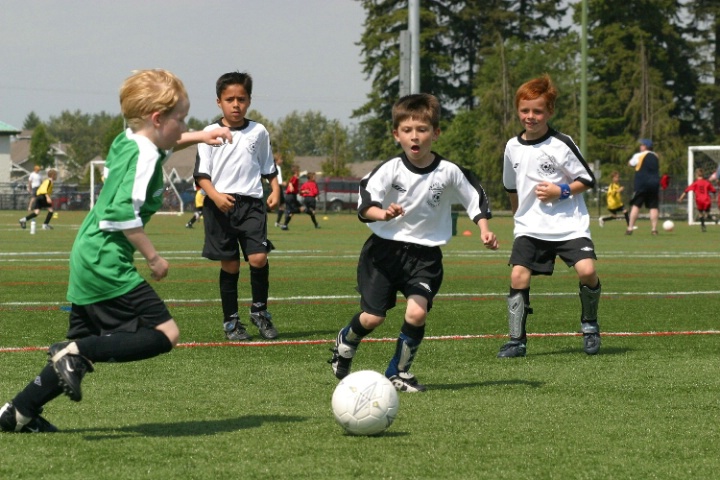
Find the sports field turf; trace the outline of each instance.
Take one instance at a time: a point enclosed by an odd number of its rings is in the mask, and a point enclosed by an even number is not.
[[[604,336],[600,355],[590,357],[582,352],[576,275],[559,262],[553,276],[533,279],[527,358],[497,360],[496,353],[505,340],[511,218],[490,221],[502,244],[499,252],[485,251],[470,220],[461,216],[458,234],[445,249],[445,281],[428,321],[425,339],[412,370],[429,389],[425,394],[400,394],[400,415],[385,434],[377,437],[348,437],[334,422],[329,403],[336,381],[327,362],[334,335],[359,308],[354,278],[358,252],[370,231],[352,215],[331,215],[316,231],[306,216],[296,217],[287,233],[270,226],[270,238],[278,249],[271,254],[271,311],[281,335],[277,341],[230,344],[223,340],[217,282],[219,265],[201,258],[203,228],[185,229],[186,216],[155,216],[146,229],[171,266],[169,278],[152,284],[167,302],[181,329],[181,345],[169,354],[139,363],[98,365],[85,379],[81,404],[61,397],[47,405],[44,416],[62,431],[55,434],[0,434],[0,479],[70,478],[74,479],[412,479],[649,479],[717,478],[720,467],[720,347],[718,263],[720,256],[720,227],[709,225],[707,234],[676,221],[675,231],[652,237],[646,220],[631,237],[623,236],[624,222],[609,222],[601,230],[594,221],[592,231],[599,258],[597,265],[603,288],[599,319]],[[46,348],[66,334],[68,254],[84,212],[63,212],[52,222],[56,229],[31,235],[16,224],[21,212],[0,212],[0,402],[8,401],[38,373],[46,358]],[[352,368],[384,371],[393,349],[405,305],[401,300],[385,322],[360,349]],[[241,269],[241,299],[246,305],[249,295],[247,265]],[[138,256],[139,270],[149,272]]]

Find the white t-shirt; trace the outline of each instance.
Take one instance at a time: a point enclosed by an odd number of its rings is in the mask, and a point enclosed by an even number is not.
[[[41,185],[42,181],[42,174],[38,172],[33,171],[33,172],[29,174],[28,179],[31,190],[33,194],[36,192],[37,188]]]
[[[531,141],[522,140],[521,135],[512,138],[507,142],[504,155],[503,181],[506,191],[518,194],[518,209],[514,216],[515,223],[514,237],[525,236],[551,241],[564,241],[576,238],[591,237],[589,227],[590,217],[582,195],[572,195],[568,198],[545,203],[540,201],[534,192],[537,185],[544,181],[556,184],[569,184],[576,180],[591,187],[595,185],[594,175],[577,147],[569,136],[551,129],[542,138]]]
[[[451,204],[461,203],[474,223],[483,218],[492,218],[487,196],[475,175],[454,163],[435,154],[436,158],[430,166],[421,169],[413,165],[404,154],[386,161],[362,179],[359,190],[358,213],[370,206],[375,206],[385,209],[392,203],[397,203],[404,208],[405,214],[389,221],[370,221],[360,216],[361,221],[367,222],[370,229],[381,238],[430,246],[445,245],[452,236]]]
[[[269,133],[262,124],[248,120],[244,126],[230,128],[234,142],[216,146],[199,143],[194,172],[194,178],[209,178],[218,192],[229,194],[236,194],[258,198],[263,198],[263,189],[261,178],[271,179],[276,176],[277,172],[270,144]],[[211,130],[223,125],[219,122],[206,126],[205,131]]]

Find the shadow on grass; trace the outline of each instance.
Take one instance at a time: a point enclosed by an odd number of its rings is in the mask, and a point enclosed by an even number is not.
[[[293,339],[312,340],[326,340],[330,343],[335,340],[335,338],[337,335],[339,328],[335,330],[321,330],[301,332],[287,332],[280,331],[280,335],[279,340],[289,340]]]
[[[462,389],[483,387],[502,386],[511,386],[518,385],[527,386],[531,388],[539,388],[543,386],[545,382],[522,380],[515,379],[513,380],[500,380],[480,382],[447,384],[438,384],[428,385],[428,390],[457,390]]]
[[[588,355],[580,348],[565,348],[563,349],[533,353],[528,353],[528,356],[568,355],[566,354],[588,357],[596,355]],[[608,355],[623,355],[633,350],[631,348],[623,347],[601,347],[601,349],[597,356]]]
[[[274,415],[251,415],[236,418],[162,423],[152,423],[133,425],[115,428],[86,428],[62,430],[62,433],[86,433],[85,439],[93,441],[141,436],[150,437],[185,437],[215,435],[221,433],[228,433],[248,429],[261,427],[265,423],[292,423],[305,421],[307,417]]]

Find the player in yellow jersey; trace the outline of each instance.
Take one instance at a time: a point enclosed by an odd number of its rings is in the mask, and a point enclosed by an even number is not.
[[[54,213],[51,195],[52,195],[54,182],[57,178],[57,170],[51,168],[47,172],[48,177],[42,182],[36,191],[34,199],[31,206],[32,212],[19,220],[20,227],[25,229],[27,221],[31,220],[38,216],[41,209],[46,208],[48,211],[42,227],[45,230],[52,230],[53,228],[50,223]]]
[[[611,182],[608,187],[607,196],[607,207],[611,215],[599,218],[599,226],[603,228],[605,221],[608,221],[618,219],[618,213],[622,212],[627,226],[629,223],[629,214],[623,203],[622,196],[624,188],[620,183],[620,175],[618,171],[614,171],[611,175]]]

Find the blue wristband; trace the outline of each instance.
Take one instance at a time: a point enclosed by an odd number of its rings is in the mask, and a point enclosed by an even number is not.
[[[561,192],[559,199],[562,200],[569,198],[571,194],[571,192],[570,188],[568,184],[557,184],[560,188]]]

